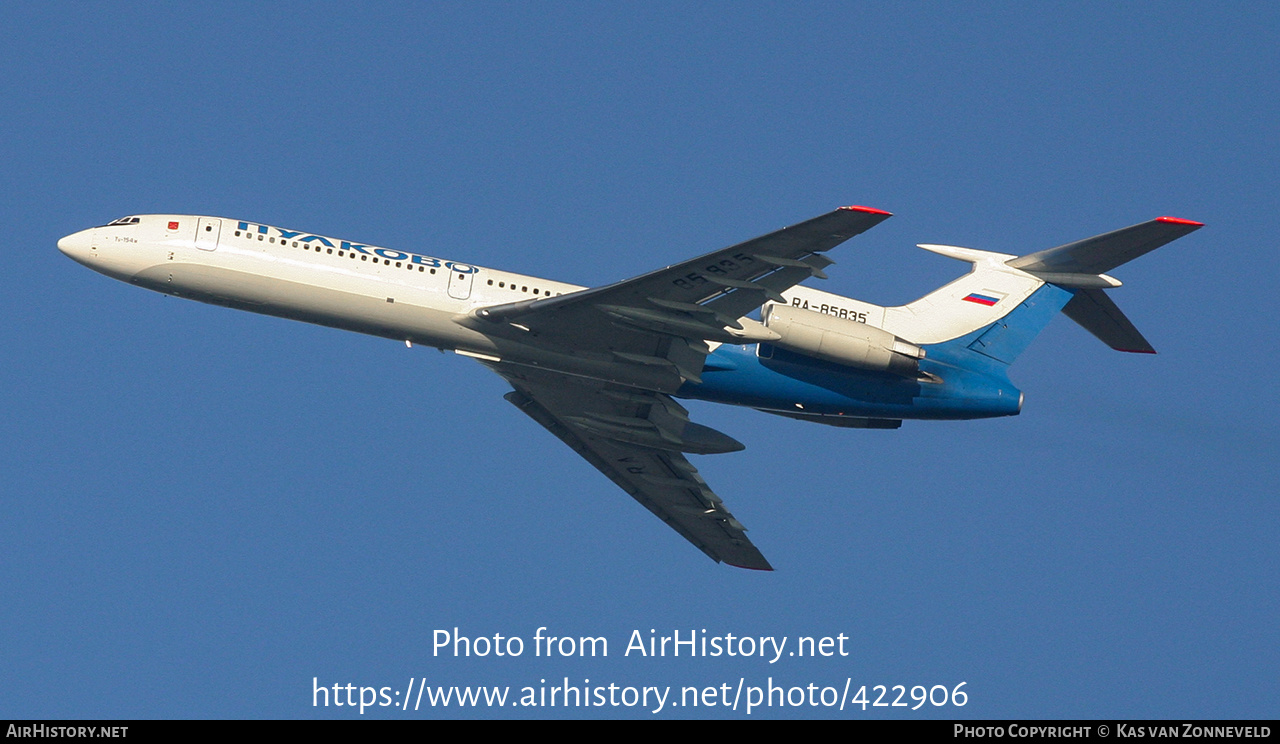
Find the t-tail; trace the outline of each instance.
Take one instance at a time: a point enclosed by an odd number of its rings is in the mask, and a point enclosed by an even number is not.
[[[938,364],[1003,375],[1006,368],[1019,356],[1060,310],[1110,347],[1125,352],[1156,353],[1153,347],[1106,293],[1122,284],[1105,273],[1203,226],[1200,222],[1161,216],[1153,220],[1039,252],[1019,256],[947,245],[921,244],[921,248],[973,264],[970,273],[905,306],[884,307],[858,302],[806,287],[795,287],[786,294],[789,304],[826,313],[847,313],[851,319],[880,329],[921,348],[924,354],[920,367],[923,372]]]

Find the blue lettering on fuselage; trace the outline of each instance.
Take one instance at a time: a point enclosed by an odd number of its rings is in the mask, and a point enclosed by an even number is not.
[[[455,272],[466,274],[479,272],[476,267],[456,262],[443,262],[439,259],[409,252],[382,248],[376,248],[362,244],[357,244],[346,241],[340,241],[340,250],[355,252],[367,255],[375,255],[392,261],[409,261],[415,264],[434,268],[444,266]],[[282,240],[291,240],[296,239],[302,242],[317,242],[329,248],[336,247],[330,240],[322,236],[308,234],[241,221],[237,223],[239,230],[247,232],[255,231],[266,236],[274,229]]]

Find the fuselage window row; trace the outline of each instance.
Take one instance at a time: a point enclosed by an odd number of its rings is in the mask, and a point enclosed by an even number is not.
[[[235,236],[253,240],[254,235],[246,231],[235,230]],[[409,271],[413,271],[414,265],[396,260],[395,265],[399,269],[402,265]],[[305,243],[301,246],[305,250],[314,250],[318,253],[323,252],[319,246],[313,247]],[[356,256],[355,252],[348,254],[343,251],[338,251],[338,257],[348,257],[354,260]],[[299,242],[293,240],[291,244],[282,239],[279,244],[294,247],[299,247]],[[543,294],[539,288],[533,288],[532,293],[537,296]],[[528,285],[519,287],[520,292],[530,292]],[[499,288],[506,288],[506,282],[498,282]],[[334,254],[334,249],[330,248],[323,251],[329,254]],[[368,255],[361,255],[360,260],[369,261]],[[392,260],[380,260],[388,266],[392,264]],[[422,273],[426,268],[418,265],[417,270]],[[515,292],[517,286],[513,283],[509,288]],[[269,237],[269,243],[275,243],[275,237]],[[436,274],[436,268],[430,268],[430,274]],[[373,263],[379,263],[380,259],[374,256]],[[257,239],[262,242],[264,236],[258,234]],[[494,284],[494,280],[488,280],[489,287]],[[552,292],[548,290],[544,295],[551,296]]]
[[[414,270],[414,264],[397,261],[395,265],[398,269],[403,265],[409,272]],[[342,257],[348,257],[354,260],[357,255],[355,251],[349,253],[339,250],[337,256]],[[330,254],[334,254],[334,249],[330,248],[323,251],[318,245],[313,248],[317,253],[326,252]],[[243,231],[243,235],[246,239],[253,240],[254,236],[247,231]],[[312,246],[304,243],[301,247],[305,250],[313,250]],[[291,247],[299,247],[299,241],[292,241]],[[365,255],[360,255],[361,261],[368,261],[369,257]],[[424,272],[427,267],[417,266],[418,272]],[[242,236],[242,231],[238,230],[234,233],[237,238]],[[392,260],[383,260],[381,262],[391,266]],[[436,274],[436,268],[430,268],[430,274]],[[257,238],[260,242],[264,236],[258,234]],[[287,245],[286,240],[281,240],[280,245]],[[372,262],[379,263],[380,259],[375,257]],[[275,243],[275,238],[271,237],[268,242]]]
[[[549,290],[544,292],[537,288],[533,288],[532,293],[536,295],[542,294],[546,296],[559,296],[563,293],[554,293]],[[496,287],[503,289],[508,288],[505,281],[498,281]],[[529,286],[521,286],[518,291],[529,292]],[[517,286],[513,282],[509,288],[513,291],[517,291]],[[495,286],[495,281],[491,279],[486,282],[490,286]]]

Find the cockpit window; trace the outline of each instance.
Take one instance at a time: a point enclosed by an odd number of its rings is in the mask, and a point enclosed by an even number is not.
[[[112,221],[103,226],[118,226],[136,224],[140,223],[140,218],[136,216],[127,216]]]

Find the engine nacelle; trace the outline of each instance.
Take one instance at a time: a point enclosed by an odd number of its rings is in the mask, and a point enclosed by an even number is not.
[[[782,336],[772,344],[785,349],[838,364],[913,377],[919,373],[919,360],[925,356],[925,351],[920,347],[905,341],[888,332],[859,322],[781,304],[768,304],[763,308],[762,315],[766,327]]]

